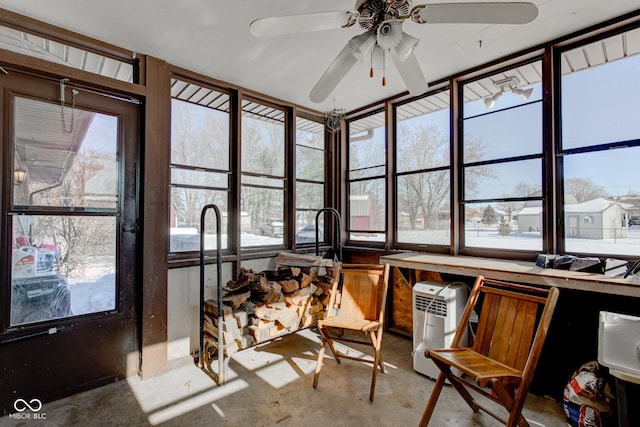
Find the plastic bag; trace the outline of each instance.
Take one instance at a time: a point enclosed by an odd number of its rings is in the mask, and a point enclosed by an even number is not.
[[[563,398],[563,407],[570,426],[575,427],[604,427],[611,426],[614,418],[612,412],[612,406],[613,397],[609,386],[606,380],[606,371],[595,360],[584,364],[574,373],[564,389]]]

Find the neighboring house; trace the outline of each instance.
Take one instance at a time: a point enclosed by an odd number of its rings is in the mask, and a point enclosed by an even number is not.
[[[565,205],[565,228],[567,237],[573,238],[608,239],[628,237],[628,212],[627,205],[601,198],[597,198],[586,202]],[[541,230],[542,207],[524,207],[518,214],[518,232]]]
[[[375,222],[375,205],[373,197],[369,195],[350,195],[349,199],[350,203],[349,208],[351,228],[355,230],[369,230],[373,229]]]
[[[533,232],[541,230],[542,216],[542,206],[526,206],[517,213],[518,223],[518,232]]]

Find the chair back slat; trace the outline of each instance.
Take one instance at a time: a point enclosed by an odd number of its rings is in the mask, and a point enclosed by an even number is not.
[[[489,353],[493,330],[495,329],[496,321],[498,314],[499,300],[499,296],[488,294],[485,297],[479,319],[478,326],[478,330],[476,334],[476,338],[473,346],[474,350],[481,354],[486,355]]]
[[[342,277],[342,283],[340,307],[340,316],[352,319],[380,320],[380,313],[386,292],[384,276],[385,270],[384,266],[368,266],[343,264],[340,269],[340,273]]]
[[[532,346],[536,325],[539,319],[539,312],[546,300],[538,296],[501,289],[482,286],[478,290],[483,296],[476,338],[473,345],[474,350],[499,362],[519,370],[523,370]],[[484,279],[490,285],[491,281]]]
[[[496,318],[496,326],[492,331],[493,338],[490,344],[488,355],[491,358],[502,363],[508,358],[511,344],[511,340],[513,336],[514,323],[516,316],[518,306],[518,302],[511,298],[499,297],[498,310],[498,314]]]

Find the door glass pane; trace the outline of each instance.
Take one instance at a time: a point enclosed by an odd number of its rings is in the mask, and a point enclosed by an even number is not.
[[[90,313],[110,311],[115,309],[115,294],[116,250],[115,245],[116,217],[85,216],[15,215],[12,222],[11,295],[11,325],[16,325]]]
[[[11,239],[11,298],[10,321],[12,326],[91,313],[114,311],[116,307],[116,256],[118,221],[118,136],[119,122],[116,116],[67,107],[62,111],[60,105],[29,98],[15,97],[13,104],[13,199]],[[38,206],[39,213],[35,216],[26,210]],[[58,209],[55,213],[47,214],[50,208]],[[74,94],[81,100],[84,93]]]
[[[63,115],[60,105],[21,97],[14,97],[14,146],[13,205],[115,208],[117,203],[117,142],[118,122],[117,117],[65,106]]]

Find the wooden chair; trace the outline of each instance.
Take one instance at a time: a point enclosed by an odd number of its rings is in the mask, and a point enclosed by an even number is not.
[[[530,426],[521,413],[548,330],[559,293],[558,288],[543,289],[491,280],[480,276],[476,281],[449,349],[427,349],[425,355],[432,359],[441,372],[437,379],[419,425],[427,427],[444,384],[448,380],[474,412],[483,411],[509,426]],[[473,346],[469,348],[461,341],[477,302],[481,304]],[[466,388],[472,389],[507,409],[508,417],[506,421],[489,407],[481,406]]]
[[[325,320],[318,320],[318,327],[322,338],[313,384],[313,388],[317,387],[324,356],[325,347],[327,343],[337,363],[343,358],[366,362],[374,364],[369,399],[373,402],[378,366],[384,374],[384,368],[381,352],[389,270],[389,264],[380,265],[337,264],[330,300],[325,312]],[[334,341],[346,342],[366,345],[370,345],[373,349],[373,360],[341,353],[336,348]],[[349,331],[355,331],[368,336],[368,341],[353,338]]]

